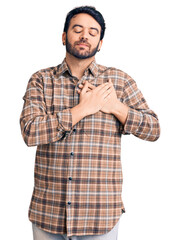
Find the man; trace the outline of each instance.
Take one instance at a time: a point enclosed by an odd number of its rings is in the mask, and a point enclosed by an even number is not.
[[[33,225],[34,239],[90,239],[113,240],[117,239],[118,227],[120,217],[125,211],[121,195],[122,191],[121,148],[121,134],[132,134],[144,140],[153,141],[159,139],[160,129],[157,115],[149,108],[145,99],[132,78],[121,70],[114,68],[110,68],[97,64],[95,60],[95,55],[101,48],[105,30],[105,23],[103,17],[95,8],[86,6],[73,9],[67,15],[61,41],[66,47],[66,55],[62,63],[57,66],[39,70],[30,77],[24,98],[24,104],[20,119],[21,129],[25,143],[29,146],[37,146],[35,169],[35,185],[29,209],[29,218]]]

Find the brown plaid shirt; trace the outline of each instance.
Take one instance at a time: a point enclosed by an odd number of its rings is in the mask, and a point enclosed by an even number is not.
[[[107,233],[112,229],[119,219],[121,214],[125,211],[122,199],[122,186],[123,180],[121,162],[121,134],[132,134],[142,139],[150,141],[154,141],[159,138],[160,130],[159,124],[157,116],[148,106],[141,92],[133,79],[121,70],[114,68],[110,68],[100,65],[93,61],[86,70],[81,80],[73,77],[65,59],[57,66],[40,70],[33,74],[29,80],[26,92],[23,98],[24,104],[20,119],[21,130],[25,143],[29,146],[37,146],[35,166],[35,183],[29,210],[29,219],[39,227],[44,230],[52,233],[67,234],[68,237],[74,235],[99,235]],[[87,116],[72,127],[72,117],[70,109],[79,103],[79,95],[77,92],[78,86],[83,80],[87,80],[96,86],[107,81],[110,78],[115,88],[118,100],[129,106],[129,110],[126,123],[123,127],[119,120],[113,114],[106,114],[101,111],[91,115]]]

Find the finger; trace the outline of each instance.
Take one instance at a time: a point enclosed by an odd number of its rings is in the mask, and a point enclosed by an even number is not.
[[[80,93],[82,91],[79,89],[77,89],[77,92]]]
[[[102,95],[102,96],[104,99],[108,97],[106,96],[112,96],[113,88],[114,87],[110,87],[110,88],[103,92]]]
[[[81,93],[82,89],[78,89],[77,92],[80,93]],[[88,88],[86,92],[92,91],[92,90]]]
[[[82,89],[87,81],[83,80],[83,82],[82,82],[76,86],[81,89]]]
[[[79,84],[78,86],[79,88],[83,88],[84,86],[84,84]]]
[[[89,88],[91,89],[95,89],[96,88],[93,84],[89,83]]]
[[[78,89],[77,91],[80,95],[82,91],[82,90]],[[88,89],[86,92],[92,91]]]
[[[102,84],[101,84],[93,90],[96,92],[97,92],[103,89],[104,88],[105,88],[110,84],[107,82]]]
[[[94,90],[92,88],[88,86],[88,90],[86,91]],[[79,90],[82,90],[83,86],[79,86]],[[95,87],[94,86],[94,88],[95,88]]]
[[[95,86],[88,82],[88,88],[90,88],[92,90],[96,88]],[[81,84],[83,83],[79,84],[79,88],[83,88],[84,84],[85,83]]]
[[[112,87],[113,85],[111,78],[110,79],[109,77],[108,82]]]
[[[111,94],[112,92],[112,88],[110,88],[106,90],[103,94],[104,98],[105,98]]]
[[[83,87],[82,83],[81,85],[80,83],[78,86],[79,89],[82,89]]]
[[[81,89],[81,94],[87,93],[86,92],[88,88],[88,82],[86,81],[82,90]]]
[[[79,89],[77,89],[77,92],[80,93],[83,87],[84,86],[79,86]],[[92,89],[88,87],[87,91],[85,92],[88,92],[92,90]]]
[[[113,88],[111,86],[111,88],[107,90],[104,94],[105,94],[105,95],[104,99],[105,98],[108,96],[112,97],[110,96],[112,96]]]
[[[108,83],[103,86],[101,86],[103,87],[99,89],[99,93],[102,94],[104,94],[110,87],[111,89],[111,84],[107,82]]]

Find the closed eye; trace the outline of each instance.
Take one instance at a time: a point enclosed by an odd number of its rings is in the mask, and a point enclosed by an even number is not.
[[[89,35],[93,37],[95,37],[99,32],[97,28],[93,28],[93,27],[89,29]],[[77,25],[77,24],[73,26],[74,32],[77,33],[77,34],[82,32],[83,31],[83,27],[81,25]]]
[[[91,36],[95,37],[95,34],[89,33]]]
[[[83,31],[73,31],[76,33],[81,33]],[[96,34],[88,33],[92,36],[95,37]]]

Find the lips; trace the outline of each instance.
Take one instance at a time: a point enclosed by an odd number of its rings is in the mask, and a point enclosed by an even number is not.
[[[82,46],[84,46],[88,47],[88,45],[81,43],[76,45]]]
[[[90,44],[89,44],[85,42],[77,42],[74,44],[84,47],[90,47]]]

